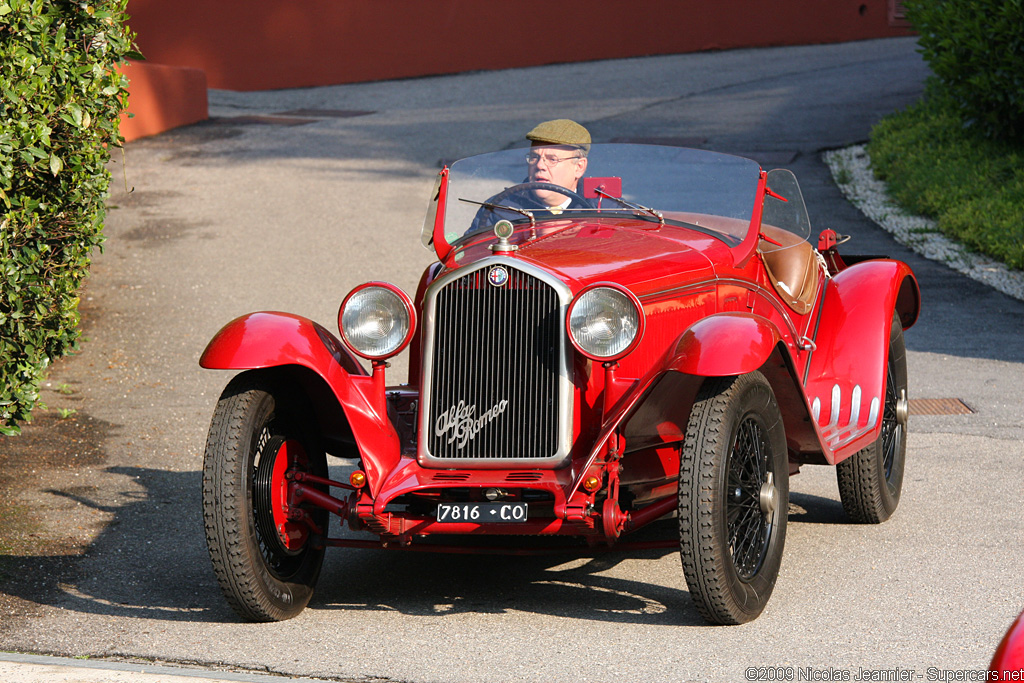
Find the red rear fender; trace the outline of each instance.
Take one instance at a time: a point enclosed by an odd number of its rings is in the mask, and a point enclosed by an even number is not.
[[[917,283],[909,267],[902,262],[890,260],[873,260],[856,264],[840,272],[829,281],[805,384],[805,390],[823,437],[838,462],[877,439],[881,426],[880,413],[883,396],[890,327],[894,310],[905,328],[917,321],[920,294]]]

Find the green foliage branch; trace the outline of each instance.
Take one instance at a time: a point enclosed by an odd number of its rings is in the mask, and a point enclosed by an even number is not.
[[[16,434],[38,399],[38,387],[50,362],[78,348],[78,290],[88,271],[90,251],[101,244],[107,192],[110,179],[106,166],[112,148],[124,142],[118,131],[120,113],[127,104],[127,80],[117,68],[133,51],[133,36],[126,25],[126,0],[63,1],[59,0],[0,0],[0,217],[0,434]]]
[[[907,17],[919,33],[919,49],[935,75],[929,86],[955,102],[965,126],[978,129],[988,137],[1024,141],[1024,0],[905,0],[904,5]]]

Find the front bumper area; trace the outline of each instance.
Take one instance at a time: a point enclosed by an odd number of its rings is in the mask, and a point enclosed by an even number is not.
[[[548,470],[503,469],[499,470],[447,470],[422,468],[415,459],[405,458],[388,478],[378,495],[372,498],[366,490],[355,493],[349,520],[353,529],[372,531],[385,539],[408,539],[414,536],[445,534],[460,535],[558,535],[591,536],[596,534],[594,516],[588,513],[595,509],[594,495],[583,491],[572,493],[573,481],[570,469]],[[441,502],[470,503],[494,500],[528,504],[529,516],[527,521],[508,524],[461,522],[438,522],[437,507]]]

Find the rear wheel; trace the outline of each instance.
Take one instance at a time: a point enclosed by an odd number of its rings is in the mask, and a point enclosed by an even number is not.
[[[239,375],[225,389],[215,409],[204,456],[203,487],[203,507],[208,547],[216,577],[229,604],[241,617],[253,621],[277,621],[290,618],[301,612],[310,600],[325,554],[318,533],[326,531],[327,512],[307,509],[308,519],[293,519],[288,516],[286,471],[295,468],[326,476],[326,459],[315,433],[298,409],[297,401],[287,399],[281,389],[255,376]]]
[[[880,523],[888,519],[898,506],[902,487],[906,450],[908,410],[907,387],[907,361],[902,326],[898,317],[894,312],[890,330],[887,356],[885,393],[880,436],[875,442],[837,465],[837,478],[841,501],[848,516],[857,523]]]
[[[756,618],[764,608],[776,583],[783,551],[788,511],[788,461],[783,422],[773,391],[764,376],[757,372],[741,376],[712,379],[705,383],[692,410],[680,458],[679,513],[681,558],[686,580],[696,608],[705,619],[716,624],[740,624]]]

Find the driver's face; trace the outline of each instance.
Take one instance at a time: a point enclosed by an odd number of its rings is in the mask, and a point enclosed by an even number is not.
[[[587,159],[582,157],[579,149],[567,146],[533,145],[528,156],[528,180],[534,182],[547,182],[576,191],[577,182],[583,175],[587,166]],[[547,206],[555,206],[565,203],[568,197],[556,191],[534,190],[533,194],[539,201]]]

